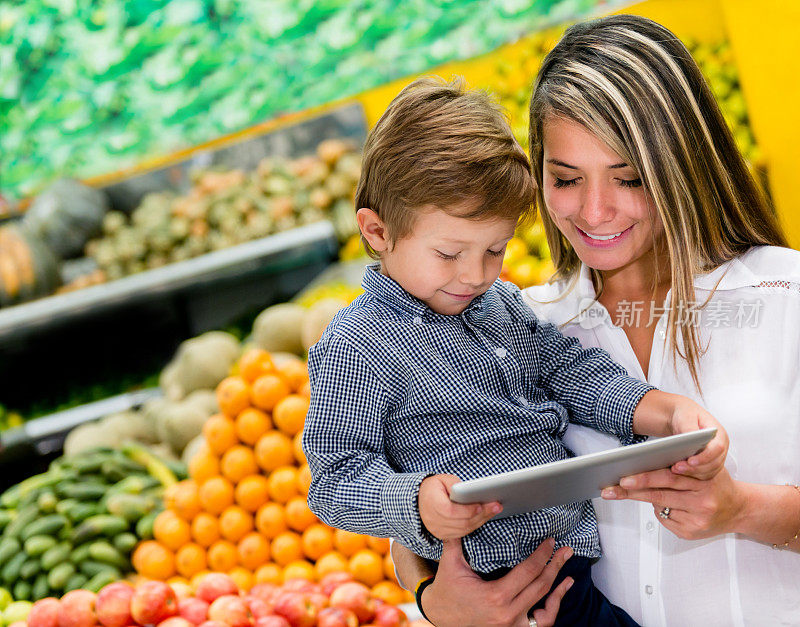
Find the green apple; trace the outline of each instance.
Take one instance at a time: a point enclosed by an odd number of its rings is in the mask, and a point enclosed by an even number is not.
[[[3,622],[6,626],[18,621],[26,621],[33,604],[28,601],[16,601],[11,603],[3,610],[2,617]]]
[[[13,602],[13,598],[11,594],[7,589],[0,587],[0,612],[2,612],[9,604]]]

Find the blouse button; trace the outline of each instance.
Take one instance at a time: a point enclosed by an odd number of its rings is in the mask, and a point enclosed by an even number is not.
[[[646,525],[647,532],[648,531],[653,531],[654,527],[654,523],[652,522],[648,522]]]
[[[653,593],[653,586],[649,585],[646,585],[645,587],[645,591],[647,595],[652,595]]]
[[[495,349],[495,353],[497,357],[502,358],[504,358],[507,354],[507,350],[501,347],[499,347]]]

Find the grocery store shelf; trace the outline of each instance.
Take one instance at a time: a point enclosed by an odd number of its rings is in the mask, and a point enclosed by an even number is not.
[[[323,248],[335,250],[336,244],[333,226],[329,221],[322,221],[267,237],[203,255],[199,257],[147,271],[104,284],[46,298],[0,310],[0,339],[17,331],[22,327],[48,325],[55,320],[63,322],[70,317],[79,316],[85,312],[114,307],[142,299],[170,293],[190,287],[194,288],[255,270],[268,264],[300,258],[306,253]]]

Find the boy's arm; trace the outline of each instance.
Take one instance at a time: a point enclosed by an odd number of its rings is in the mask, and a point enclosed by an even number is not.
[[[429,551],[433,540],[423,529],[417,507],[419,486],[429,473],[398,473],[390,465],[384,454],[383,422],[387,413],[389,400],[382,381],[353,347],[344,338],[328,337],[312,348],[309,354],[309,372],[312,390],[311,401],[302,438],[303,448],[312,473],[312,480],[308,495],[308,505],[315,515],[331,526],[369,535],[398,538],[403,544],[418,552]]]

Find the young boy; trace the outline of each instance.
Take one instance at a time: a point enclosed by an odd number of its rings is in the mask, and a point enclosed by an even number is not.
[[[591,584],[589,563],[601,555],[592,503],[574,503],[499,520],[488,520],[500,511],[500,504],[458,505],[448,500],[449,487],[455,482],[565,459],[572,455],[561,440],[570,420],[611,433],[627,445],[636,435],[665,435],[716,425],[720,435],[697,458],[696,474],[712,476],[723,466],[727,438],[713,417],[688,399],[665,393],[630,377],[600,349],[586,349],[535,318],[514,286],[498,281],[505,249],[520,218],[529,213],[535,192],[530,166],[500,110],[487,96],[452,83],[423,78],[406,87],[392,102],[366,141],[356,201],[358,222],[367,251],[381,262],[368,268],[363,282],[365,293],[337,315],[308,355],[312,397],[302,442],[313,476],[307,502],[315,514],[332,526],[375,536],[392,537],[430,561],[440,559],[443,539],[460,538],[469,566],[489,579],[523,561],[548,536],[574,551],[570,575],[576,581],[561,606],[573,604],[571,619],[598,625],[617,610],[620,624],[635,624],[618,608],[614,608]]]

